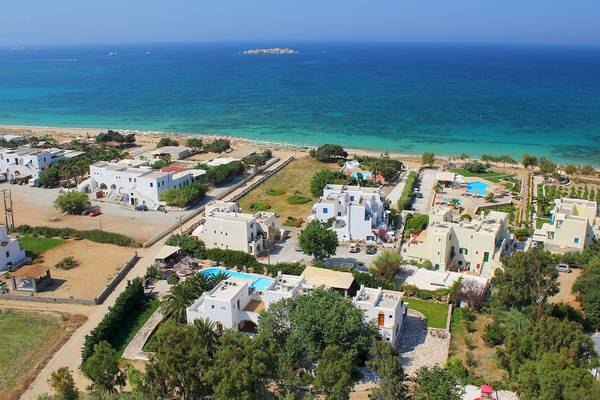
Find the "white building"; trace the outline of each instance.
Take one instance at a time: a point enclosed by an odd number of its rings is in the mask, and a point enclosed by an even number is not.
[[[0,173],[6,174],[8,180],[30,176],[34,180],[38,178],[40,173],[45,170],[52,164],[58,161],[76,157],[85,153],[79,151],[56,149],[57,148],[45,149],[35,149],[27,147],[21,147],[14,149],[0,149]]]
[[[387,231],[387,212],[384,206],[380,188],[342,185],[326,185],[319,202],[314,205],[309,220],[315,218],[321,222],[327,222],[333,218],[332,228],[337,234],[339,240],[343,242],[352,241],[376,241],[380,230]]]
[[[18,239],[12,238],[7,234],[7,229],[5,225],[1,225],[0,228],[0,272],[8,270],[11,267],[16,267],[21,265],[27,261],[27,257],[25,251],[21,247]]]
[[[150,209],[157,209],[160,204],[160,193],[168,189],[184,188],[204,175],[206,171],[193,169],[182,172],[161,172],[148,167],[130,167],[116,163],[111,163],[100,161],[90,166],[90,177],[79,185],[79,189],[91,193],[94,198],[105,198],[132,206],[144,205]]]
[[[533,238],[534,242],[541,244],[543,243],[547,249],[553,252],[563,253],[569,251],[580,251],[589,244],[600,236],[600,220],[597,215],[598,208],[595,202],[586,200],[567,198],[555,199],[555,205],[551,213],[550,223],[544,223],[541,228],[535,230]]]
[[[312,283],[304,276],[285,275],[280,272],[266,289],[258,290],[253,287],[252,280],[241,278],[230,278],[221,282],[212,290],[205,293],[190,306],[186,310],[186,321],[191,324],[197,319],[208,318],[216,324],[217,332],[223,329],[246,330],[256,330],[258,323],[258,316],[260,312],[280,300],[308,293],[316,287],[322,286],[329,287],[325,284],[318,284]],[[362,310],[366,321],[377,325],[382,339],[395,345],[400,336],[407,311],[407,304],[401,300],[403,294],[399,292],[361,287],[353,301],[356,306]],[[346,275],[341,275],[336,279],[326,278],[345,285]]]
[[[181,160],[186,158],[190,156],[193,152],[191,148],[183,146],[163,146],[153,151],[152,154],[154,158],[159,158],[163,156],[169,156],[171,160]]]
[[[444,271],[449,268],[453,267],[462,271],[466,270],[487,276],[492,276],[495,268],[501,266],[500,257],[511,250],[511,240],[508,228],[508,215],[502,212],[492,211],[479,215],[471,221],[455,221],[451,209],[437,206],[429,213],[429,224],[426,230],[409,240],[402,248],[402,257],[422,262],[428,259],[436,270]]]
[[[362,285],[353,299],[354,305],[364,311],[366,320],[377,325],[381,339],[390,343],[395,346],[402,331],[404,321],[407,313],[408,307],[402,300],[403,293],[379,288],[368,288]]]
[[[205,207],[205,221],[193,231],[193,235],[205,243],[207,247],[242,251],[254,255],[259,255],[265,250],[273,246],[280,237],[281,231],[275,227],[276,215],[270,212],[258,212],[254,214],[242,213],[236,203],[232,202],[215,201]]]

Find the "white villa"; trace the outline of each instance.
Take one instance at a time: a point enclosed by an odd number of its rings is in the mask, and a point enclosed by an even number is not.
[[[511,250],[511,239],[508,229],[508,215],[502,212],[494,211],[484,213],[470,221],[454,221],[451,209],[438,206],[433,208],[429,216],[429,225],[426,230],[409,240],[402,248],[402,257],[420,262],[427,260],[431,262],[436,270],[445,271],[451,267],[455,267],[462,271],[469,271],[486,276],[492,276],[495,268],[501,266],[500,257]]]
[[[270,212],[258,212],[254,214],[242,213],[238,205],[233,202],[215,201],[205,206],[205,221],[195,229],[192,235],[204,242],[207,247],[242,251],[254,255],[258,255],[273,246],[276,241],[281,237],[281,230],[275,227],[276,215]]]
[[[164,146],[157,149],[152,152],[152,156],[155,158],[159,158],[163,156],[169,156],[171,160],[180,160],[184,159],[192,154],[193,152],[191,148],[183,146]]]
[[[58,148],[44,149],[36,149],[24,146],[14,149],[0,149],[0,173],[6,174],[8,180],[30,176],[34,180],[38,178],[40,173],[45,170],[52,164],[58,161],[76,157],[85,153],[79,151],[56,149]]]
[[[27,257],[25,251],[21,247],[18,239],[8,236],[6,225],[2,225],[0,228],[0,272],[8,270],[11,267],[16,267],[21,265],[27,261]]]
[[[162,172],[146,166],[131,167],[117,163],[111,163],[100,161],[90,166],[90,177],[79,185],[79,190],[91,193],[94,198],[103,198],[133,206],[144,205],[150,209],[158,209],[160,202],[160,193],[167,189],[180,188],[186,187],[204,175],[206,171],[193,169],[182,172]]]
[[[339,240],[343,242],[354,241],[363,241],[372,242],[376,241],[380,230],[387,231],[388,224],[387,213],[384,206],[380,188],[329,184],[324,187],[323,194],[319,200],[313,207],[312,214],[309,219],[316,219],[322,222],[326,222],[333,218],[332,228],[337,234]]]
[[[186,310],[187,322],[191,324],[198,318],[208,318],[216,324],[217,332],[224,329],[245,330],[255,330],[258,325],[258,316],[260,312],[281,299],[288,298],[308,293],[316,287],[323,286],[328,287],[326,283],[309,282],[304,275],[299,276],[285,275],[280,272],[267,287],[261,290],[255,288],[252,280],[238,277],[231,277],[219,283],[214,289],[205,293],[190,306]],[[401,334],[407,311],[407,304],[400,300],[403,294],[399,292],[361,287],[352,303],[365,312],[365,319],[378,325],[381,338],[395,346]],[[346,280],[346,276],[339,276],[340,283]]]
[[[539,244],[544,244],[546,248],[552,252],[561,253],[569,251],[581,251],[588,244],[600,237],[600,218],[598,218],[598,211],[597,204],[592,201],[569,198],[555,199],[555,205],[551,213],[550,223],[544,223],[541,228],[534,230],[533,241]]]

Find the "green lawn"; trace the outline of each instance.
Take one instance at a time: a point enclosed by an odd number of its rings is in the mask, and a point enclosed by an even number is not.
[[[29,235],[22,235],[19,239],[22,247],[27,253],[30,257],[34,258],[55,247],[65,242],[65,240],[58,238],[48,238],[40,236],[36,237]]]
[[[427,317],[429,328],[439,328],[444,329],[446,328],[448,309],[448,304],[437,303],[411,298],[405,298],[404,301],[408,302],[409,309],[413,309],[421,313]]]
[[[110,340],[110,344],[114,347],[117,352],[117,355],[120,357],[129,343],[141,328],[152,315],[160,305],[160,301],[157,299],[148,299],[144,304],[144,305],[132,311],[128,318],[124,320],[119,330],[115,333],[114,337]]]
[[[474,173],[464,169],[459,168],[451,169],[451,172],[462,175],[466,177],[479,177],[495,183],[499,183],[501,179],[506,178],[512,176],[512,174],[493,172],[478,173]]]
[[[55,336],[60,333],[61,323],[57,316],[40,313],[16,311],[12,310],[0,310],[0,398],[7,399],[15,398],[17,389],[24,384],[28,373],[33,369],[37,362],[45,356],[55,342]]]

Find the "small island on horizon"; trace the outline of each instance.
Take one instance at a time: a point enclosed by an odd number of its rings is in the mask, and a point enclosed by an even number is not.
[[[274,55],[297,54],[300,52],[296,50],[291,48],[256,48],[252,49],[249,49],[241,51],[240,54],[259,55]]]

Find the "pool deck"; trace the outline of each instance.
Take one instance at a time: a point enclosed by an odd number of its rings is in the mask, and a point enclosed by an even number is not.
[[[444,188],[442,192],[435,194],[434,204],[443,204],[445,199],[459,198],[462,202],[460,205],[461,210],[466,213],[475,214],[479,208],[483,207],[508,204],[512,204],[512,197],[509,191],[505,189],[501,186],[494,183],[478,177],[465,177],[464,179],[465,183],[474,182],[480,182],[488,185],[488,192],[494,193],[496,197],[492,202],[486,201],[483,196],[476,196],[468,194],[467,189],[465,186],[458,188]]]

